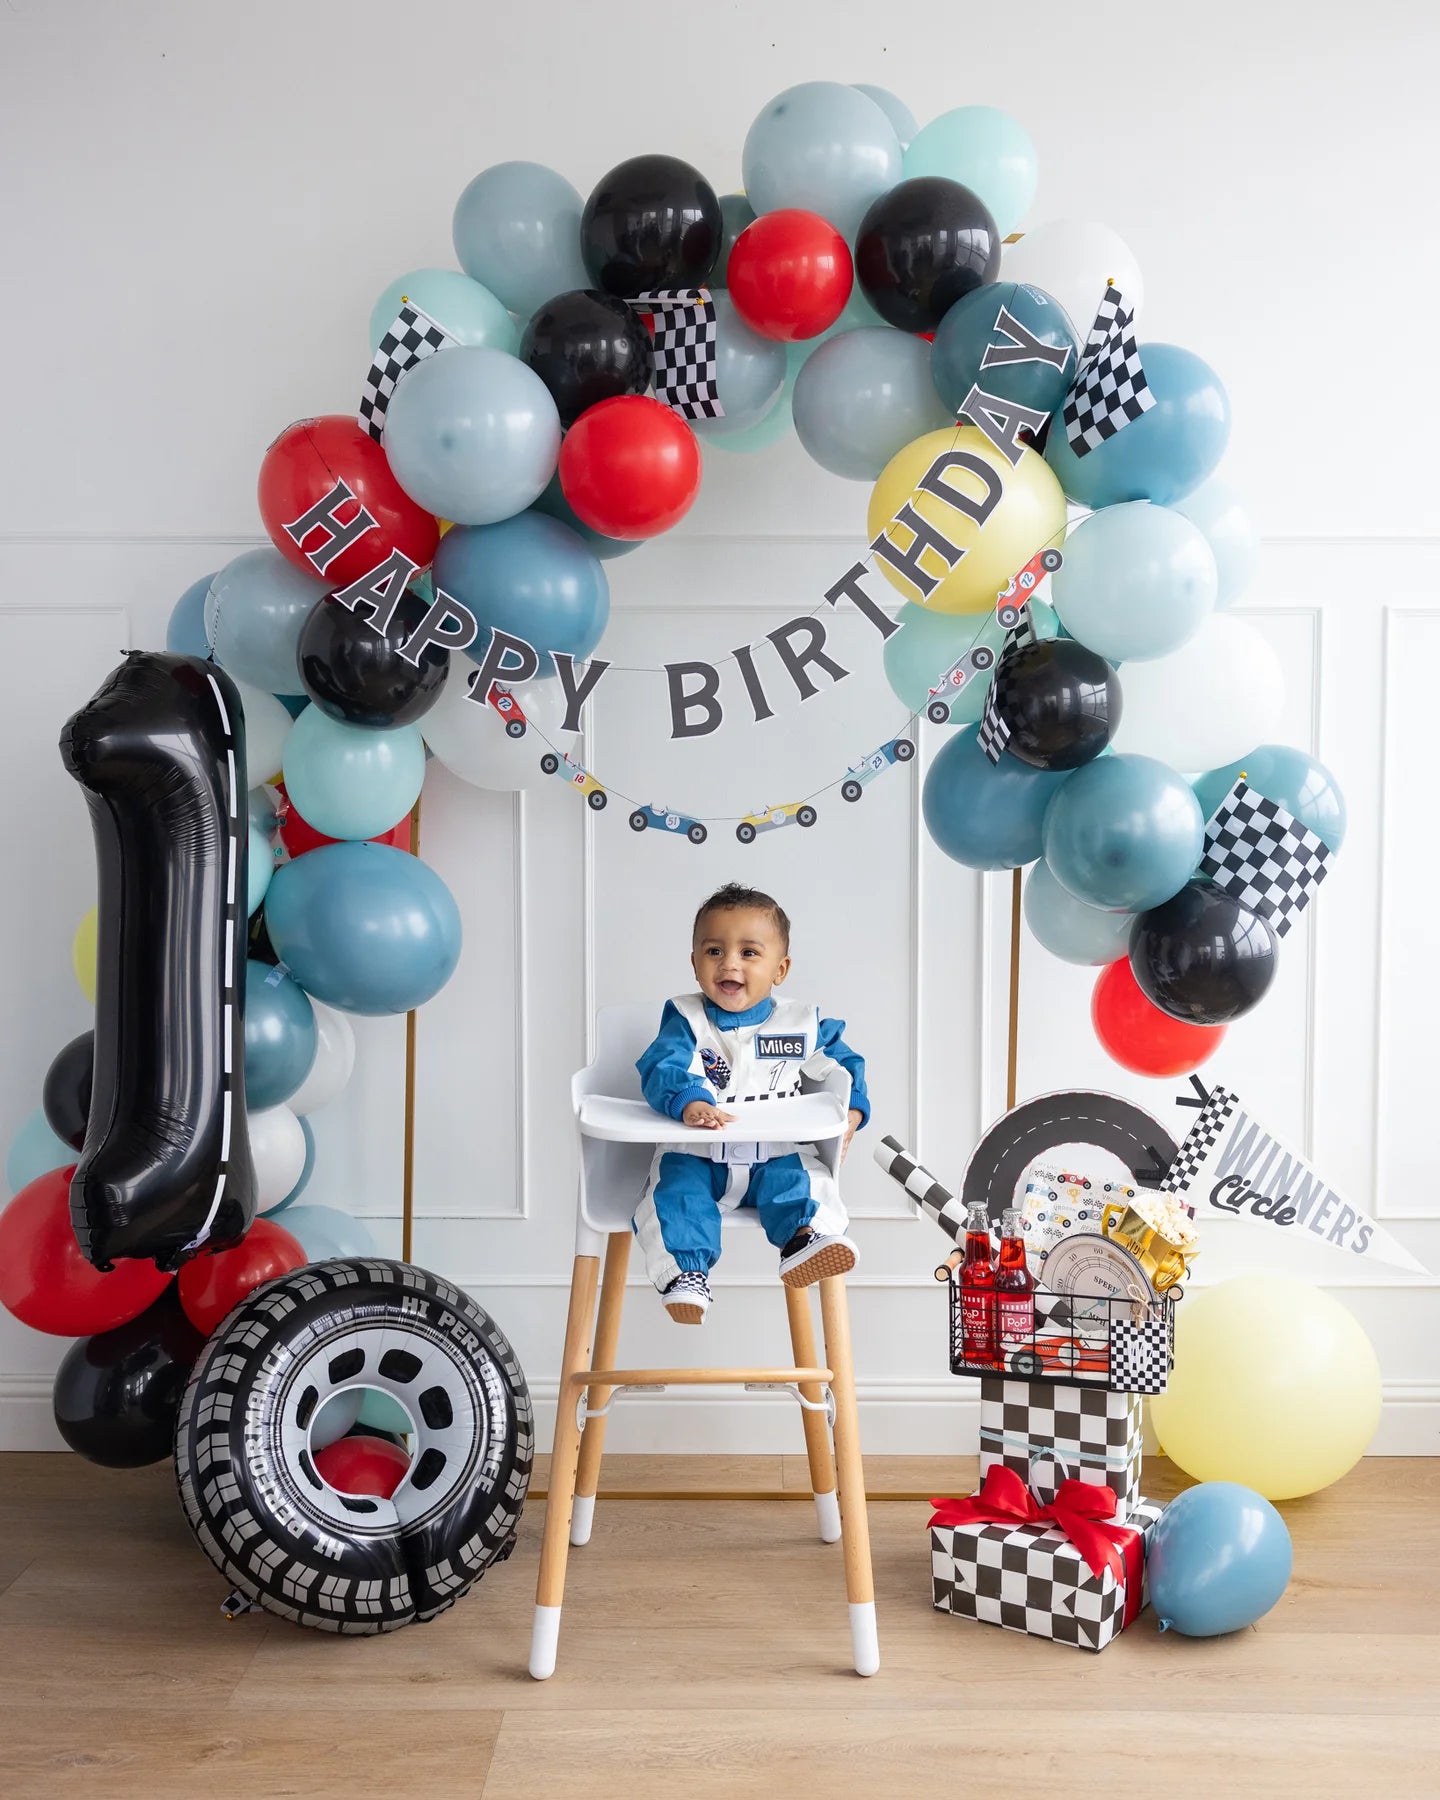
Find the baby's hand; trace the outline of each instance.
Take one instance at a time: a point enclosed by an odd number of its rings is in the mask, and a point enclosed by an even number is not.
[[[862,1121],[864,1115],[857,1109],[851,1108],[848,1114],[848,1124],[842,1147],[841,1160],[844,1160],[856,1131]]]
[[[683,1109],[682,1120],[686,1125],[712,1130],[733,1122],[733,1115],[727,1113],[706,1102],[697,1100],[689,1103]]]

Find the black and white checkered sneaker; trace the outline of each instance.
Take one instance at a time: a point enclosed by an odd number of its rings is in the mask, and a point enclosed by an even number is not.
[[[373,439],[381,441],[388,406],[399,381],[416,363],[457,342],[440,325],[411,302],[403,299],[400,312],[380,341],[367,377],[358,412],[359,422]]]
[[[805,1226],[787,1241],[781,1252],[779,1271],[783,1285],[794,1288],[808,1287],[825,1278],[849,1273],[858,1262],[858,1248],[849,1238],[841,1234],[823,1234]]]
[[[713,299],[708,288],[654,291],[637,296],[631,304],[652,314],[656,397],[687,418],[715,418],[725,416],[718,394],[716,359],[717,317]]]
[[[1117,286],[1106,288],[1089,334],[1074,382],[1062,411],[1068,440],[1077,457],[1086,455],[1155,405],[1155,398],[1147,383],[1134,334],[1134,310]]]
[[[1284,937],[1328,872],[1329,850],[1325,843],[1281,806],[1260,793],[1240,777],[1206,827],[1204,849],[1198,872],[1254,913],[1266,919],[1278,937]]]
[[[682,1271],[660,1294],[668,1314],[676,1323],[701,1324],[712,1301],[713,1296],[705,1274],[698,1271]]]

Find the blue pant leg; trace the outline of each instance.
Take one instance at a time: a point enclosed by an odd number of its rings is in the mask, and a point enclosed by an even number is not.
[[[753,1200],[767,1238],[774,1247],[782,1248],[795,1233],[810,1222],[816,1211],[817,1203],[811,1192],[810,1178],[798,1155],[794,1153],[770,1159],[751,1167],[747,1201]]]
[[[668,1152],[661,1155],[655,1184],[637,1211],[634,1225],[652,1280],[671,1279],[670,1263],[676,1271],[708,1272],[719,1257],[721,1247],[720,1202],[729,1172],[725,1164],[682,1152]]]

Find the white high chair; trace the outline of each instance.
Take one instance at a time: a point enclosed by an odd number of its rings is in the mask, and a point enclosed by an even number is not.
[[[652,1038],[659,1013],[655,1004],[629,1004],[600,1010],[595,1060],[571,1079],[582,1150],[574,1267],[566,1329],[529,1667],[532,1677],[546,1680],[555,1670],[569,1544],[585,1545],[591,1534],[607,1414],[615,1394],[630,1389],[733,1384],[757,1389],[788,1388],[801,1403],[811,1482],[822,1541],[842,1540],[855,1670],[866,1677],[878,1671],[879,1658],[868,1528],[844,1276],[827,1277],[818,1284],[828,1366],[818,1365],[809,1290],[776,1285],[785,1298],[796,1367],[616,1369],[615,1361],[634,1219],[656,1145],[695,1141],[696,1132],[654,1111],[642,1099],[635,1061]],[[848,1120],[849,1076],[838,1070],[799,1097],[743,1107],[745,1117],[705,1137],[753,1142],[811,1142],[837,1179]],[[760,1225],[753,1207],[724,1213],[725,1229]],[[594,1310],[602,1242],[606,1250],[597,1321]],[[833,1427],[834,1456],[832,1460],[827,1422]]]

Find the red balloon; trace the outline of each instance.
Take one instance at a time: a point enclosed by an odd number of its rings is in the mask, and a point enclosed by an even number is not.
[[[181,1268],[177,1286],[183,1310],[197,1329],[208,1336],[236,1305],[261,1284],[302,1266],[310,1259],[298,1240],[275,1221],[259,1217],[236,1245],[197,1256]]]
[[[316,1472],[333,1488],[348,1495],[390,1498],[408,1471],[411,1458],[404,1449],[387,1439],[362,1435],[339,1439],[313,1455]]]
[[[1128,959],[1122,959],[1102,969],[1093,990],[1091,1010],[1093,1027],[1103,1048],[1119,1065],[1139,1075],[1166,1078],[1187,1074],[1204,1062],[1219,1046],[1227,1031],[1225,1025],[1203,1026],[1177,1020],[1155,1007],[1138,986]]]
[[[559,457],[559,477],[564,496],[584,524],[608,537],[629,540],[647,539],[673,527],[687,512],[698,494],[702,467],[698,442],[684,419],[670,407],[650,397],[635,395],[606,399],[583,412],[564,438]]]
[[[742,231],[731,250],[725,278],[729,294],[740,317],[763,337],[797,342],[817,336],[836,322],[849,299],[854,279],[851,254],[840,232],[818,215],[797,209],[784,209],[763,215]]]
[[[355,580],[398,548],[422,569],[431,563],[439,540],[439,523],[400,488],[382,448],[350,415],[329,415],[296,422],[283,431],[266,452],[260,471],[258,496],[261,518],[274,545],[292,564],[313,576],[318,572],[284,529],[326,496],[341,478],[375,519],[377,527],[363,533],[324,568],[323,579],[336,588]],[[326,538],[318,525],[303,540],[305,547],[317,551]],[[336,511],[337,522],[347,523],[357,515],[357,505],[348,502]]]
[[[276,786],[284,801],[284,809],[277,812],[280,835],[291,860],[309,851],[340,841],[318,832],[303,818],[286,792],[283,782],[276,782]],[[384,834],[369,841],[397,848],[407,853],[411,850],[411,814],[407,816]]]
[[[70,1221],[69,1188],[76,1169],[73,1165],[42,1174],[17,1193],[0,1214],[0,1304],[30,1328],[65,1337],[81,1337],[107,1331],[137,1318],[164,1290],[174,1278],[143,1259],[122,1259],[111,1272],[102,1273],[84,1259]]]

